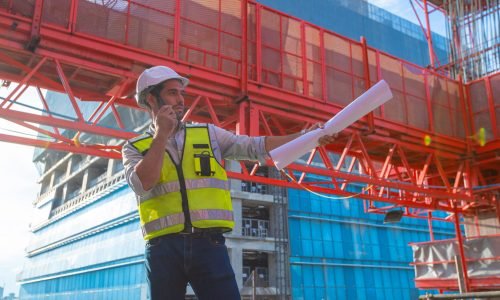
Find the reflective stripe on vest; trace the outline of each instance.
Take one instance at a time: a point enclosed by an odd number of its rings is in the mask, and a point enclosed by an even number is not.
[[[200,228],[222,227],[230,229],[234,228],[234,221],[227,177],[225,170],[215,159],[213,153],[207,126],[186,127],[181,166],[187,197],[188,211],[183,211],[183,199],[179,174],[169,154],[165,152],[160,178],[158,184],[145,194],[137,197],[139,212],[144,239],[148,240],[155,237],[167,234],[180,232],[184,227],[186,213],[190,219],[192,226]],[[149,134],[137,139],[130,143],[141,153],[146,153],[152,142],[152,138]],[[201,155],[211,157],[209,164],[210,176],[198,173],[199,163],[195,158]],[[203,167],[206,172],[207,164],[205,160]]]
[[[199,179],[184,180],[186,184],[186,189],[212,188],[216,188],[225,190],[230,191],[229,182],[215,178],[203,178]],[[138,204],[151,198],[159,196],[167,193],[176,192],[180,192],[180,184],[178,180],[173,182],[167,182],[159,184],[146,193],[142,195],[138,196],[139,203]]]
[[[164,228],[179,224],[184,224],[184,217],[183,212],[179,214],[171,215],[157,219],[146,224],[141,227],[143,234],[145,235],[150,232],[158,231]],[[223,210],[199,210],[197,211],[191,211],[191,216],[193,221],[210,220],[214,219],[232,221],[233,219],[233,213],[229,211]]]
[[[176,213],[178,214],[168,215],[147,223],[141,226],[142,232],[145,237],[148,233],[153,232],[176,225],[185,223],[184,222],[184,214],[182,213]]]
[[[208,210],[201,210],[191,211],[191,217],[192,221],[213,220],[222,220],[233,221],[234,217],[233,218],[233,213],[232,211],[224,210],[219,210],[212,209]]]

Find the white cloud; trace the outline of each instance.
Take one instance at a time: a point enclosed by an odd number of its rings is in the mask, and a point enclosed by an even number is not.
[[[0,191],[0,203],[2,207],[0,211],[0,239],[3,245],[0,249],[0,284],[6,283],[6,292],[14,292],[18,295],[18,287],[14,284],[16,272],[22,266],[24,255],[24,250],[28,243],[30,235],[29,230],[30,217],[32,213],[32,202],[35,198],[38,190],[38,186],[36,182],[38,175],[31,160],[33,153],[33,148],[29,147],[5,143],[1,142],[0,147],[0,181],[3,187]]]
[[[30,236],[29,227],[30,218],[32,214],[32,203],[37,194],[39,187],[36,182],[39,176],[32,161],[34,147],[0,142],[0,180],[2,187],[0,191],[0,239],[2,243],[0,250],[0,285],[5,285],[4,295],[13,292],[17,295],[20,287],[15,283],[15,276],[22,268],[25,253],[24,250],[28,244]],[[18,132],[24,132],[30,134],[35,132],[0,118],[0,133],[21,136]],[[40,102],[34,89],[30,88],[22,96],[21,102],[36,107],[40,107]],[[11,90],[15,88],[15,83],[8,89],[0,88],[0,97],[6,97]],[[27,109],[19,105],[14,105],[11,109],[27,111]]]

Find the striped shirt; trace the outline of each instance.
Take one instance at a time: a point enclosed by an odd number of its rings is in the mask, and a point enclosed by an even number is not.
[[[265,137],[251,137],[244,135],[237,135],[231,132],[216,126],[212,124],[208,124],[210,139],[213,152],[216,159],[221,163],[223,159],[234,160],[247,160],[258,161],[262,164],[265,164],[265,160],[270,158],[265,148]],[[127,141],[122,149],[123,163],[127,182],[132,189],[138,196],[148,192],[142,188],[142,184],[138,177],[135,170],[135,166],[143,159],[143,155],[134,147]],[[175,163],[179,163],[183,150],[183,146],[185,131],[185,126],[181,126],[174,136],[169,139],[166,145],[166,149],[170,154]],[[154,136],[155,129],[152,124],[146,132]]]

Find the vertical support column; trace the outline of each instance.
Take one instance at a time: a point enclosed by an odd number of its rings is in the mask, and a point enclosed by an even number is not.
[[[244,101],[239,103],[238,112],[238,119],[236,125],[236,134],[241,135],[248,135],[248,130],[247,113],[246,113],[248,106],[248,102]]]
[[[460,227],[460,219],[459,221],[460,216],[456,208],[456,204],[455,202],[455,206],[454,221],[456,234],[457,238],[457,242],[459,250],[460,258],[460,262],[462,266],[463,277],[465,284],[465,292],[469,292],[470,290],[470,285],[468,276],[467,271],[467,266],[464,248],[463,245],[463,240]]]
[[[76,31],[77,16],[78,6],[78,0],[72,0],[71,3],[70,13],[69,22],[69,29],[72,33]]]
[[[497,131],[497,121],[496,117],[495,106],[491,84],[489,75],[488,76],[484,78],[486,92],[488,103],[491,122],[491,124],[492,134],[494,139],[498,139],[499,138],[499,134]]]
[[[218,21],[217,34],[218,38],[217,45],[217,55],[218,65],[217,69],[218,71],[222,71],[222,54],[221,56],[222,48],[222,21],[222,3],[221,5],[222,0],[218,0]]]
[[[26,49],[30,51],[35,51],[35,50],[38,45],[40,41],[40,33],[41,21],[43,4],[43,0],[36,0],[33,14],[31,30],[31,35],[30,40],[26,46]]]
[[[435,131],[434,122],[432,110],[432,102],[430,90],[430,86],[428,78],[429,73],[425,72],[424,75],[424,80],[425,92],[427,108],[429,123],[429,131],[431,131],[434,135]]]
[[[430,62],[430,66],[433,70],[435,66],[432,38],[429,18],[428,5],[427,0],[423,0],[424,9],[426,22],[426,36],[428,44],[428,49]]]
[[[225,170],[237,173],[241,173],[242,172],[240,163],[238,161],[230,160],[225,160]],[[229,178],[229,184],[231,191],[241,192],[242,188],[242,181],[241,179],[237,179]],[[237,217],[238,215],[240,219],[241,217],[241,211],[238,211],[235,205],[235,200],[233,197],[233,208],[234,214],[235,226],[232,231],[239,232],[241,228],[241,224],[238,223],[238,219]],[[239,205],[241,206],[241,202]]]
[[[461,47],[460,34],[458,29],[462,25],[459,25],[459,19],[457,9],[458,4],[454,1],[446,1],[445,4],[447,4],[447,10],[446,14],[450,25],[451,35],[450,48],[451,52],[449,61],[453,64],[451,70],[453,76],[455,77],[462,74],[465,76],[465,71],[463,68],[463,63]]]
[[[467,292],[466,289],[465,279],[463,274],[463,267],[462,262],[459,256],[458,255],[454,255],[453,259],[455,263],[457,276],[459,293],[462,294]]]
[[[174,58],[175,60],[179,60],[180,37],[180,18],[181,14],[180,9],[180,1],[182,0],[176,0],[175,6],[175,10],[174,21],[175,19],[174,28]]]
[[[256,25],[256,79],[258,83],[262,83],[262,41],[261,20],[261,12],[262,6],[258,3],[256,3],[255,6],[256,22],[255,27]]]
[[[69,158],[67,158],[67,163],[64,177],[67,178],[71,175],[71,170],[74,163],[73,157],[74,159],[75,154],[71,153],[69,153],[65,156],[68,157],[69,155]]]
[[[113,173],[113,171],[116,161],[112,159],[108,159],[108,162],[106,172],[106,178],[108,179],[112,177]]]
[[[430,210],[428,213],[428,223],[430,238],[431,241],[434,241],[433,227],[432,220],[432,213]]]
[[[66,155],[64,159],[62,160],[66,159],[66,168],[63,174],[61,175],[62,177],[60,181],[62,181],[69,177],[70,173],[71,175],[72,157],[72,153],[69,159]],[[68,199],[69,189],[69,183],[67,180],[63,185],[63,191],[61,200],[60,205],[61,205]]]
[[[326,69],[326,52],[324,44],[324,29],[320,27],[320,46],[321,66],[321,70],[322,90],[322,99],[326,102],[328,102],[328,95]]]
[[[53,206],[52,210],[53,209],[56,208],[61,205],[67,200],[68,194],[68,183],[66,182],[63,186],[62,190],[62,194],[61,198],[56,200],[57,202],[58,200],[57,206]],[[57,203],[53,202],[53,205]]]
[[[259,136],[259,110],[251,103],[250,102],[249,123],[249,135],[252,136]]]
[[[474,131],[479,130],[476,127],[474,120],[474,115],[472,107],[472,98],[470,89],[471,85],[465,85],[466,99],[467,106],[468,112],[467,110],[468,116],[467,120],[471,120],[470,121],[469,127],[468,125],[469,131],[468,136],[472,136]],[[467,139],[469,144],[471,144],[470,146],[472,147],[473,140],[471,139]]]
[[[131,5],[130,0],[127,0],[127,12],[125,28],[125,42],[124,40],[125,45],[128,45],[129,36],[130,26],[130,17]]]
[[[243,201],[241,198],[233,197],[232,200],[233,210],[234,220],[235,224],[233,230],[232,235],[241,236],[242,232],[242,220],[243,216],[242,213]],[[231,171],[238,171],[235,169],[239,169],[239,163],[235,161],[230,161],[231,165],[230,166],[232,167]],[[239,188],[230,188],[234,191],[241,191],[241,180],[236,180],[239,184]],[[236,266],[235,269],[237,269]],[[233,180],[235,179],[230,179]]]
[[[278,267],[282,264],[277,264],[277,253],[275,252],[273,253],[269,253],[268,256],[268,265],[269,275],[268,273],[269,279],[269,286],[272,287],[278,287],[278,281],[277,283],[278,273],[276,272],[279,272]],[[275,298],[278,299],[280,298]]]
[[[375,50],[376,59],[377,77],[377,81],[383,79],[381,67],[380,56],[380,52],[377,50]],[[380,108],[381,116],[383,119],[385,116],[385,107],[383,104]]]
[[[301,33],[301,42],[302,62],[302,79],[303,89],[302,94],[306,96],[309,96],[308,74],[307,69],[307,61],[306,44],[305,23],[304,21],[301,21],[300,27]]]
[[[55,188],[54,187],[56,183],[55,182],[55,173],[56,172],[52,171],[50,176],[49,185],[49,189]]]
[[[459,74],[457,79],[459,84],[459,94],[461,107],[463,111],[463,115],[462,115],[464,123],[465,131],[465,136],[468,137],[472,135],[472,128],[471,124],[473,124],[473,118],[471,106],[470,101],[470,96],[466,98],[464,94],[464,88],[463,79],[461,74]],[[472,140],[466,137],[467,151],[468,155],[471,155],[472,149]]]
[[[283,35],[283,16],[279,16],[279,50],[280,54],[279,71],[279,83],[278,87],[283,88],[285,87],[283,59],[283,56],[285,52],[284,46]],[[288,24],[287,27],[288,29]]]
[[[362,48],[362,55],[364,72],[365,88],[367,91],[371,86],[370,73],[369,66],[368,53],[367,44],[366,40],[364,36],[361,36],[360,40]],[[374,114],[372,110],[367,116],[367,120],[369,128],[369,132],[374,132]]]
[[[238,284],[238,288],[241,290],[243,286],[242,271],[243,273],[243,252],[241,246],[237,245],[239,246],[228,247],[231,264],[235,272],[237,284]]]
[[[251,274],[252,276],[252,300],[256,300],[257,299],[256,284],[256,269],[254,269]]]
[[[242,47],[241,52],[241,91],[242,95],[246,95],[248,90],[248,0],[241,0],[241,33],[242,39],[241,43]]]
[[[87,168],[84,172],[83,178],[82,181],[81,194],[85,193],[87,191],[89,179],[89,171]]]

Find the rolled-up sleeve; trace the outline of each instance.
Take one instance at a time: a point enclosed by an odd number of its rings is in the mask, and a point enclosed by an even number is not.
[[[218,145],[223,159],[238,160],[248,160],[259,161],[260,164],[265,164],[266,160],[270,158],[270,157],[265,148],[265,137],[261,136],[257,137],[250,137],[246,135],[237,135],[231,132],[209,124],[210,131],[214,133]]]
[[[142,195],[148,191],[145,191],[139,178],[135,170],[135,167],[143,158],[142,154],[134,147],[128,142],[122,147],[122,153],[123,163],[126,179],[128,183],[131,188],[137,195]]]

